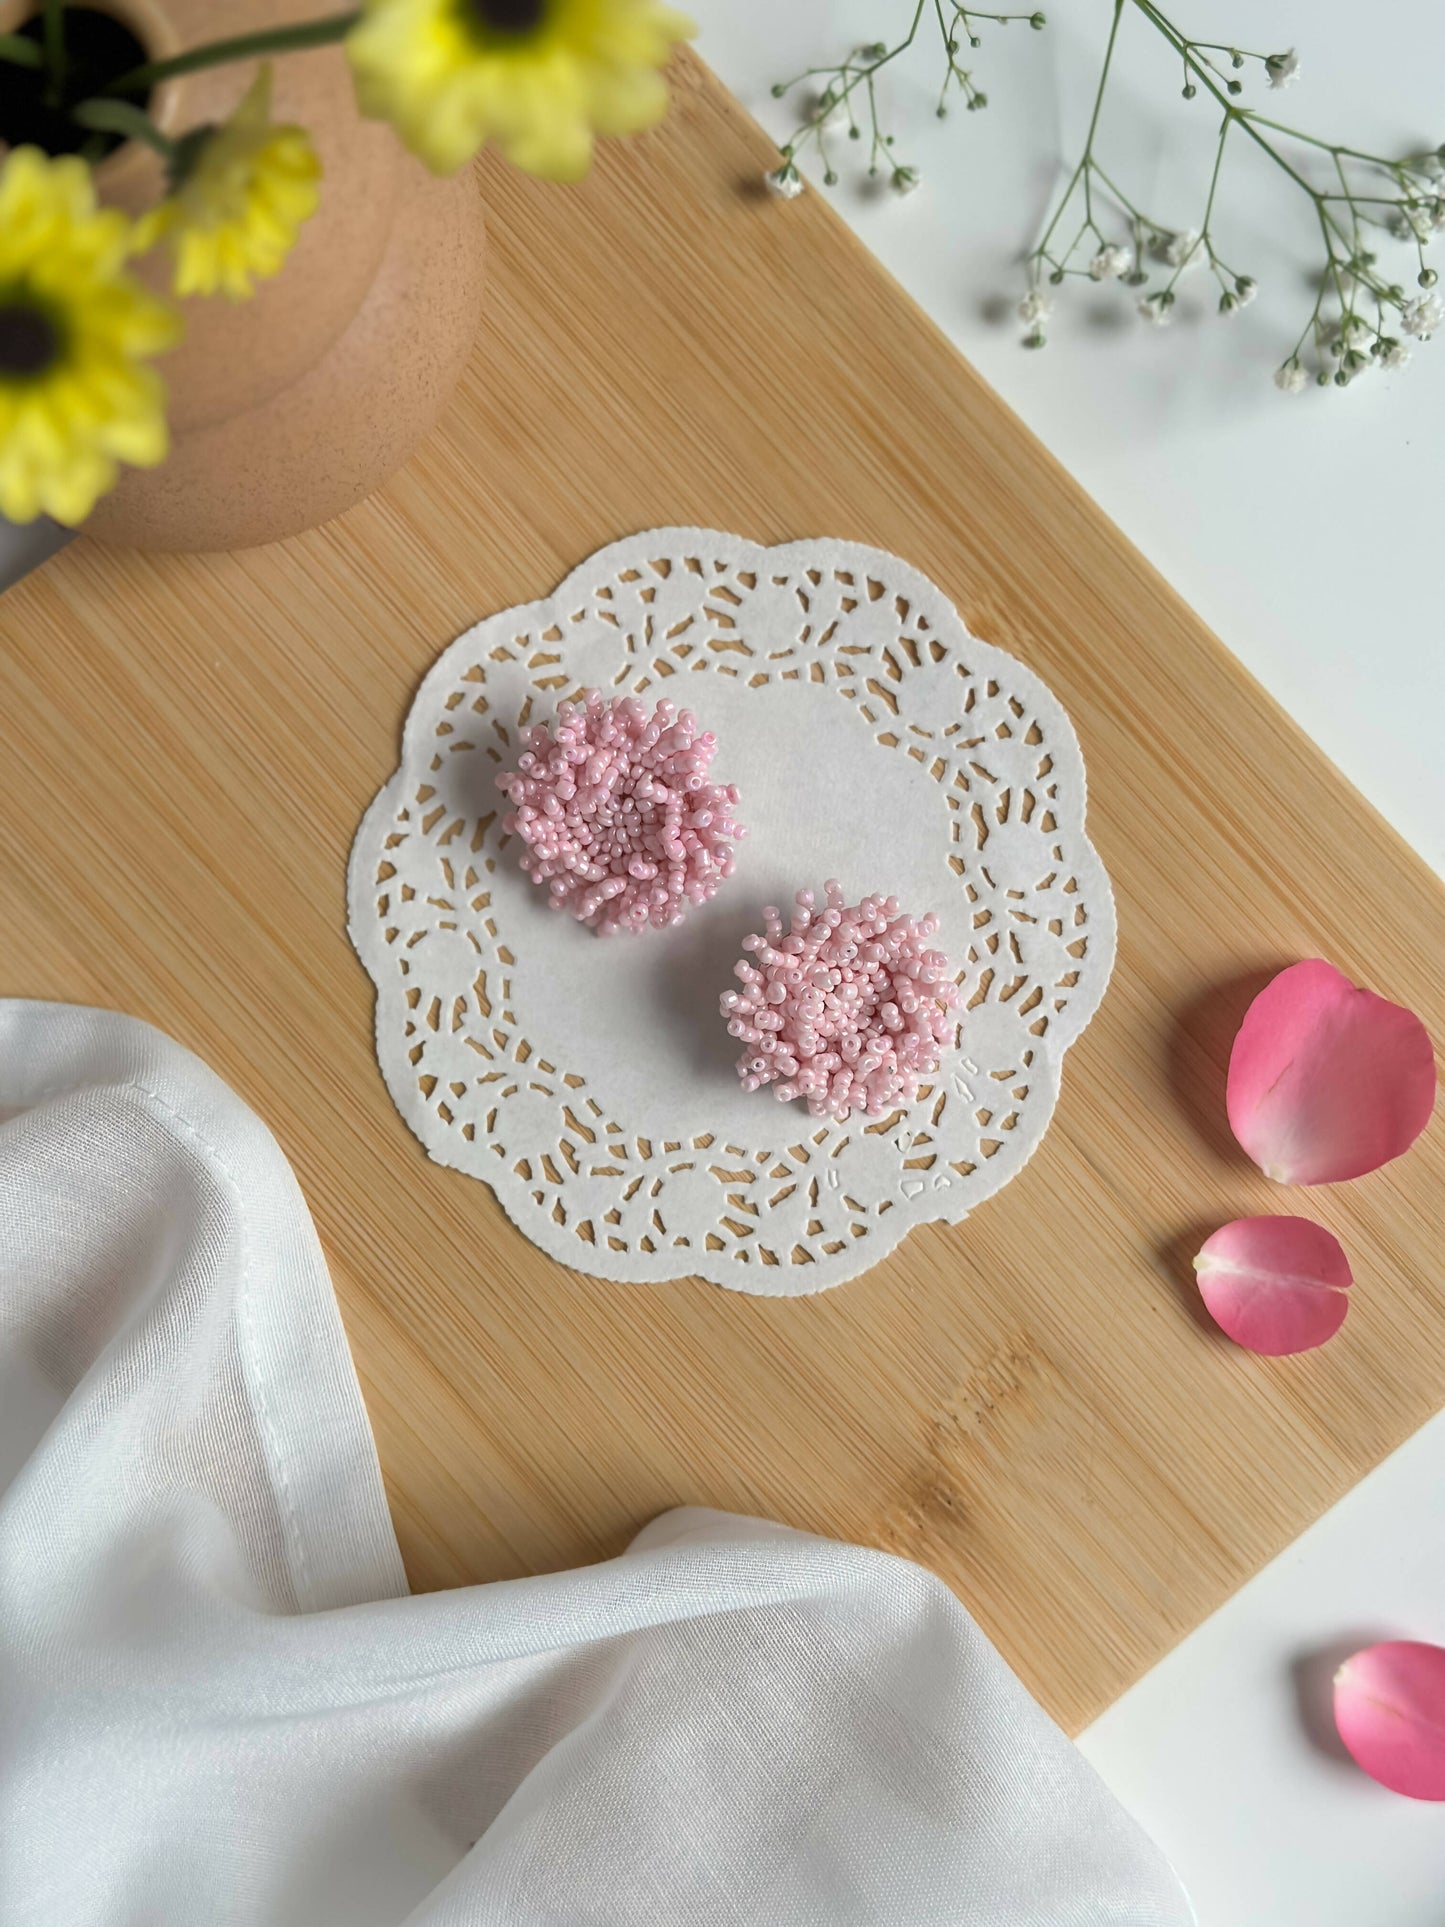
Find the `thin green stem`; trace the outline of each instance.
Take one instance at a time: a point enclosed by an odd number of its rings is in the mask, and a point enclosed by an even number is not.
[[[118,135],[126,139],[138,139],[151,147],[169,163],[175,156],[176,144],[158,129],[141,108],[130,102],[96,97],[78,104],[71,110],[71,118],[80,126],[90,131]]]
[[[1332,157],[1336,173],[1340,183],[1344,199],[1349,207],[1352,233],[1352,247],[1357,254],[1361,246],[1359,208],[1351,189],[1341,156],[1336,152]]]
[[[841,90],[832,97],[832,106],[847,105],[851,124],[853,120],[851,97],[857,87],[863,83],[869,104],[873,154],[885,144],[879,127],[873,81],[877,72],[911,46],[916,36],[926,0],[917,0],[906,38],[877,56],[865,55],[865,64],[856,64],[852,58],[836,67],[812,67],[781,86],[781,92],[787,93],[804,79],[827,74],[831,85],[834,78],[843,83]],[[812,138],[822,154],[824,129],[819,118],[799,128],[782,149],[785,157],[792,159],[801,144]]]
[[[1157,233],[1164,231],[1139,210],[1103,167],[1100,163],[1095,160],[1091,163],[1094,172],[1120,204],[1132,217],[1146,227]]]
[[[1051,239],[1080,179],[1089,163],[1082,158],[1076,167],[1048,225],[1034,251],[1035,258],[1045,255]]]
[[[1116,0],[1102,69],[1086,137],[1085,156],[1086,163],[1092,160],[1092,152],[1123,9],[1123,0]],[[1084,179],[1085,204],[1088,217],[1092,223],[1092,202],[1089,172],[1086,164]]]
[[[1335,380],[1346,381],[1363,366],[1360,307],[1375,304],[1375,337],[1382,335],[1386,309],[1404,306],[1402,290],[1377,274],[1361,236],[1361,221],[1380,222],[1370,207],[1411,210],[1436,203],[1443,197],[1423,161],[1396,161],[1304,134],[1236,102],[1242,84],[1221,68],[1226,58],[1236,70],[1251,60],[1267,67],[1271,56],[1226,45],[1189,39],[1165,14],[1157,0],[1128,0],[1128,5],[1159,33],[1182,64],[1187,96],[1203,90],[1222,112],[1202,216],[1200,245],[1225,298],[1220,306],[1232,307],[1243,280],[1215,248],[1212,227],[1231,130],[1236,125],[1305,194],[1313,208],[1326,255],[1313,311],[1293,351],[1295,360],[1312,329],[1320,349],[1341,356]],[[1088,234],[1102,235],[1094,217],[1095,189],[1109,193],[1128,218],[1136,261],[1167,232],[1143,213],[1095,158],[1095,145],[1125,0],[1116,0],[1083,151],[1029,260],[1033,287],[1045,267],[1054,282],[1083,271],[1070,265]],[[1316,186],[1276,142],[1274,135],[1300,140],[1331,159],[1338,185]],[[1381,169],[1397,194],[1362,195],[1355,192],[1345,160]],[[1085,219],[1067,249],[1054,245],[1062,222],[1081,190]],[[1343,314],[1339,345],[1327,340],[1323,305],[1328,298]],[[1152,300],[1168,306],[1187,262],[1176,259],[1173,272]],[[1422,286],[1432,282],[1420,247]]]
[[[1210,222],[1219,180],[1224,152],[1230,128],[1236,116],[1227,111],[1221,124],[1205,207],[1201,223],[1201,244],[1204,248],[1211,268],[1223,286],[1218,261],[1210,237]],[[1166,294],[1172,295],[1176,284],[1189,264],[1192,251],[1176,267],[1164,290]]]
[[[971,19],[966,10],[956,7],[952,23],[944,19],[943,0],[934,0],[936,16],[948,63],[939,97],[938,112],[943,113],[950,85],[957,83],[970,106],[980,98],[978,89],[974,86],[971,70],[960,67],[955,50],[957,29],[960,19],[967,21]],[[1014,16],[979,14],[977,18],[1007,23],[1008,19],[1024,16]],[[977,38],[970,33],[970,40]]]
[[[1346,293],[1339,271],[1339,265],[1330,235],[1330,221],[1324,209],[1320,206],[1317,210],[1327,255],[1327,273],[1333,285],[1342,310],[1346,315],[1352,311],[1352,305]]]
[[[1083,153],[1073,172],[1046,228],[1031,257],[1035,260],[1046,257],[1050,242],[1081,180],[1084,187],[1086,226],[1093,225],[1091,181],[1090,174],[1095,165],[1092,152],[1114,49],[1125,0],[1114,0],[1114,12]]]
[[[1318,327],[1320,312],[1324,297],[1325,284],[1322,279],[1313,309],[1302,330],[1287,361],[1297,362],[1305,341]]]
[[[314,48],[344,40],[361,17],[355,10],[291,26],[208,42],[173,57],[140,65],[106,86],[106,95],[124,95],[147,91],[163,81],[212,66]]]
[[[871,72],[867,78],[866,87],[870,120],[870,169],[878,167],[880,156],[885,153],[878,116],[874,77]]]
[[[1096,238],[1102,243],[1102,236],[1093,224],[1091,219],[1086,217],[1080,226],[1073,241],[1065,253],[1064,257],[1065,261],[1069,260],[1076,252],[1085,235],[1092,231]]]
[[[1258,124],[1333,155],[1341,155],[1375,165],[1392,172],[1400,166],[1398,162],[1343,144],[1330,142],[1279,122],[1254,110],[1248,110],[1248,117]]]
[[[1254,59],[1262,62],[1270,58],[1266,54],[1247,49],[1243,49],[1221,43],[1208,43],[1190,39],[1186,43],[1192,48],[1204,51],[1227,53],[1232,57],[1238,53],[1245,59]]]
[[[943,0],[933,0],[935,14],[941,40],[947,54],[947,65],[939,94],[936,112],[941,117],[946,110],[946,102],[949,88],[959,71],[956,58],[951,48],[952,30],[944,15]],[[955,26],[958,17],[956,12],[954,19]]]
[[[1220,176],[1222,161],[1230,128],[1235,117],[1227,114],[1222,121],[1213,169],[1201,226],[1202,232],[1208,232]]]
[[[1005,25],[1015,21],[1032,19],[1032,13],[997,13],[983,12],[961,6],[955,6],[955,22],[962,20],[971,31],[971,22],[975,19]]]
[[[781,98],[791,91],[805,80],[825,74],[829,75],[840,74],[850,70],[850,63],[829,66],[821,65],[802,70],[786,81],[776,83],[772,89],[774,97]]]
[[[1150,0],[1131,0],[1135,7],[1181,55],[1225,112],[1238,122],[1252,140],[1317,203],[1321,197],[1311,183],[1292,166],[1273,144],[1258,131],[1259,125],[1277,125],[1253,114],[1251,110],[1236,108],[1231,98],[1216,85],[1205,65],[1194,58],[1185,39]],[[1280,127],[1279,131],[1293,134],[1293,130]]]
[[[806,80],[825,80],[824,94],[830,108],[847,107],[851,130],[857,129],[861,117],[853,114],[853,96],[861,88],[867,100],[870,137],[869,172],[877,174],[880,162],[890,159],[891,136],[885,135],[880,121],[875,82],[880,71],[914,45],[926,7],[931,4],[948,63],[938,101],[938,112],[944,112],[950,86],[957,84],[971,108],[986,105],[986,98],[974,83],[972,73],[958,64],[955,39],[961,27],[974,40],[974,23],[1035,22],[1036,12],[988,12],[959,6],[955,0],[917,0],[904,36],[890,47],[880,41],[866,45],[838,64],[810,66],[771,88],[774,97],[782,98]],[[811,142],[827,162],[822,114],[801,123],[780,150],[790,162]]]
[[[48,82],[48,94],[52,105],[60,100],[64,84],[66,68],[64,11],[64,0],[44,0],[42,15],[42,28],[44,59]]]

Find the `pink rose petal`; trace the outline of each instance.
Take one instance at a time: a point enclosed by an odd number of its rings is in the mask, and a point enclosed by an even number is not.
[[[1361,1176],[1400,1156],[1423,1130],[1432,1113],[1436,1089],[1434,1054],[1428,1034],[1414,1013],[1353,985],[1330,964],[1314,959],[1285,968],[1253,1001],[1234,1042],[1228,1072],[1227,1105],[1230,1124],[1242,1148],[1273,1180],[1308,1185],[1339,1182]]]
[[[1323,1345],[1345,1321],[1352,1275],[1344,1250],[1332,1234],[1311,1221],[1291,1216],[1260,1216],[1233,1221],[1212,1234],[1193,1261],[1202,1298],[1211,1315],[1231,1339],[1250,1350],[1270,1356],[1291,1354]]]
[[[1445,1649],[1428,1643],[1400,1641],[1375,1645],[1351,1657],[1334,1677],[1334,1711],[1341,1739],[1362,1770],[1390,1790],[1421,1800],[1445,1801]]]

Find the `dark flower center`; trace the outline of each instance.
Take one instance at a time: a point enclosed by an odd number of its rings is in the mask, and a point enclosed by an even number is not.
[[[59,356],[62,344],[59,329],[47,315],[29,304],[0,300],[0,377],[34,378],[46,372]]]
[[[531,32],[541,25],[547,9],[548,0],[466,0],[479,23],[485,28],[501,33],[520,34]]]

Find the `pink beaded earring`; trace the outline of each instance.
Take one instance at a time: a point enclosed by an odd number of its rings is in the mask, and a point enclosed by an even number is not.
[[[550,907],[565,910],[602,935],[665,928],[683,921],[686,906],[707,902],[734,870],[733,844],[747,833],[732,814],[739,798],[736,786],[710,784],[706,777],[717,747],[713,733],[698,734],[696,716],[664,700],[650,714],[633,698],[610,700],[590,689],[578,701],[561,703],[555,725],[537,724],[528,729],[517,769],[497,778],[498,788],[513,806],[503,828],[518,838],[520,863],[535,884],[547,886]]]
[[[939,926],[933,913],[916,920],[900,911],[896,897],[869,896],[850,908],[837,881],[826,883],[827,908],[817,913],[813,891],[801,891],[788,933],[775,906],[764,909],[765,934],[745,937],[743,947],[756,961],[740,960],[734,970],[744,988],[723,994],[719,1004],[731,1034],[745,1043],[736,1068],[746,1091],[771,1086],[781,1102],[804,1096],[811,1115],[843,1121],[856,1109],[874,1117],[914,1099],[920,1080],[936,1072],[942,1051],[954,1042],[959,994],[947,956],[925,944]]]

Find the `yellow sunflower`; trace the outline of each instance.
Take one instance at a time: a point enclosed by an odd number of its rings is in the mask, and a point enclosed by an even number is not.
[[[365,0],[360,21],[346,40],[362,111],[391,123],[409,147],[437,173],[451,173],[492,140],[513,165],[550,179],[574,180],[588,171],[594,135],[631,134],[655,123],[666,111],[667,93],[661,74],[674,42],[695,32],[692,22],[657,0]]]
[[[254,278],[272,277],[283,267],[302,225],[318,206],[321,165],[307,133],[299,126],[273,124],[270,118],[271,68],[265,65],[230,119],[222,125],[197,129],[179,141],[169,197],[137,222],[135,245],[140,251],[166,241],[174,255],[173,291],[179,296],[223,294],[236,301],[252,295]]]
[[[163,460],[167,446],[163,383],[143,360],[173,345],[181,329],[177,316],[124,272],[132,227],[120,212],[97,208],[90,170],[75,157],[52,160],[33,147],[18,147],[0,162],[0,514],[23,524],[45,513],[70,526],[84,519],[100,495],[114,485],[119,462],[149,467]]]

